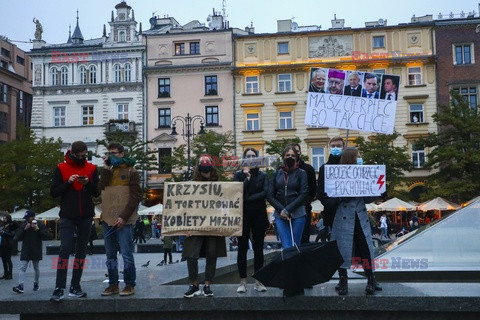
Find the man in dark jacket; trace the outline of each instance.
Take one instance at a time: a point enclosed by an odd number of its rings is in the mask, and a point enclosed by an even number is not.
[[[327,239],[329,239],[329,235],[331,230],[334,219],[337,206],[340,201],[336,198],[329,198],[325,192],[325,182],[324,169],[325,165],[335,165],[339,164],[342,152],[344,148],[344,143],[343,138],[339,137],[333,137],[329,142],[329,148],[330,154],[327,163],[323,164],[320,168],[318,173],[318,177],[317,198],[321,202],[324,207],[323,216],[323,223],[326,228],[327,235]]]
[[[298,157],[299,168],[304,170],[307,174],[308,190],[308,195],[305,200],[306,219],[305,224],[304,230],[302,236],[301,243],[309,243],[310,239],[311,228],[312,210],[311,202],[315,199],[316,193],[317,183],[315,175],[315,169],[311,165],[306,163],[300,158],[301,154],[301,149],[300,144],[296,143],[292,145],[297,151],[299,156]]]
[[[42,221],[35,220],[35,214],[33,211],[27,210],[23,218],[25,221],[22,226],[21,225],[16,235],[16,240],[22,241],[22,246],[20,260],[20,269],[18,279],[18,285],[12,289],[17,293],[24,293],[24,285],[26,270],[30,261],[32,261],[34,272],[34,279],[33,290],[36,291],[39,289],[39,278],[40,274],[39,267],[39,261],[42,260],[42,238],[48,234]]]
[[[99,178],[96,166],[88,162],[86,158],[88,152],[86,144],[81,141],[72,142],[71,149],[65,154],[65,162],[59,164],[55,170],[51,185],[50,192],[53,197],[60,197],[60,249],[57,266],[56,283],[55,289],[50,300],[58,302],[64,297],[64,291],[66,284],[69,256],[72,251],[74,234],[77,233],[76,247],[74,248],[75,254],[69,297],[86,297],[86,293],[81,290],[80,284],[93,217],[95,216],[94,205],[92,197],[99,196],[98,187]]]

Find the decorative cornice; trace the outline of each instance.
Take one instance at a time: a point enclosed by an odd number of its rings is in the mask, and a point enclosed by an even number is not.
[[[254,145],[265,145],[266,143],[266,141],[264,140],[259,140],[255,141],[242,141],[238,143],[243,146]]]
[[[408,134],[404,134],[403,137],[407,140],[417,139],[420,138],[428,136],[430,134],[427,132],[423,133]]]
[[[226,71],[230,71],[232,67],[232,62],[224,62],[226,63],[206,64],[197,64],[185,65],[149,66],[144,67],[143,70],[144,74],[149,75],[153,74],[176,73],[196,72],[201,71],[220,71],[224,70]]]
[[[428,93],[427,95],[415,95],[407,96],[403,96],[403,99],[408,100],[425,100],[429,97]]]
[[[245,104],[241,104],[239,105],[243,108],[259,108],[264,106],[264,103],[247,103]]]
[[[219,102],[223,101],[223,98],[204,98],[199,100],[201,101],[199,102],[206,103],[212,103]]]
[[[168,105],[172,105],[176,102],[173,100],[170,100],[166,101],[156,101],[152,102],[154,106],[155,105],[162,106]]]
[[[297,102],[295,101],[286,101],[284,102],[274,102],[273,105],[278,107],[281,106],[290,106],[297,105]]]

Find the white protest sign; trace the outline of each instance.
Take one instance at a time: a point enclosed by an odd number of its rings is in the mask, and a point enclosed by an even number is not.
[[[386,184],[385,165],[325,165],[325,191],[329,197],[361,197],[378,196],[386,191]]]
[[[242,236],[243,200],[243,182],[211,182],[191,181],[189,182],[165,182],[162,234],[169,235],[204,235],[227,236]]]

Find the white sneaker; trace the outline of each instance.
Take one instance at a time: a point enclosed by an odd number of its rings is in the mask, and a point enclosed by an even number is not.
[[[237,293],[245,293],[247,291],[246,288],[246,283],[242,281],[241,280],[239,287],[237,289]]]
[[[257,281],[255,283],[254,289],[259,292],[263,292],[267,291],[267,289],[261,282]]]

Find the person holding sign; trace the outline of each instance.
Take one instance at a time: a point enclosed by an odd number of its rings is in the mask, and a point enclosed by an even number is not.
[[[274,214],[277,230],[282,244],[282,248],[286,249],[300,244],[306,217],[305,200],[308,196],[308,188],[307,175],[305,171],[299,168],[298,159],[298,153],[293,145],[289,145],[284,150],[282,156],[284,163],[275,173],[272,179],[268,195],[268,200],[275,209]],[[289,296],[294,295],[303,294],[303,288],[298,288],[292,292],[284,290],[284,295]],[[294,242],[292,244],[292,237]]]
[[[264,259],[263,250],[265,233],[269,224],[267,214],[265,201],[268,190],[268,179],[266,174],[257,168],[250,168],[246,167],[235,173],[233,180],[243,182],[243,227],[242,236],[238,238],[238,248],[237,263],[240,279],[240,284],[237,290],[238,293],[246,293],[247,261],[247,252],[249,248],[249,240],[251,235],[252,246],[254,253],[254,268],[255,272],[262,268],[264,263]],[[253,148],[246,148],[243,154],[244,159],[254,158],[258,157],[258,152]],[[265,286],[257,280],[253,289],[259,292],[263,292],[267,290]]]
[[[356,265],[360,264],[364,270],[368,280],[365,290],[366,294],[372,294],[377,290],[383,290],[376,281],[373,272],[373,243],[370,225],[365,204],[372,202],[375,198],[365,197],[345,197],[340,199],[340,202],[336,211],[331,235],[331,239],[336,241],[344,262],[339,269],[340,280],[336,288],[341,296],[348,294],[348,283],[347,270],[352,264]],[[340,164],[364,164],[358,149],[354,147],[348,147],[343,152],[340,160]],[[355,248],[356,256],[352,256],[353,248]]]
[[[109,286],[100,294],[103,296],[110,296],[118,293],[122,296],[129,296],[135,294],[136,276],[136,271],[134,258],[133,227],[137,218],[137,208],[141,198],[140,177],[138,172],[133,167],[136,161],[131,158],[125,157],[124,147],[118,143],[111,143],[107,146],[108,154],[104,159],[104,168],[101,175],[99,183],[99,188],[102,192],[102,212],[101,216],[107,260],[106,265],[108,270]],[[117,251],[121,252],[124,264],[124,277],[125,287],[120,293],[119,289]]]
[[[207,297],[213,296],[213,292],[210,288],[210,284],[215,276],[217,257],[226,257],[226,245],[225,238],[220,236],[187,236],[183,244],[182,258],[187,259],[188,275],[190,284],[189,289],[185,292],[184,297],[189,298],[202,294]],[[213,165],[210,158],[206,156],[201,156],[199,164],[194,168],[193,181],[218,181],[218,174],[216,169]],[[205,273],[205,283],[202,292],[199,287],[198,268],[198,260],[201,256],[206,258]]]

